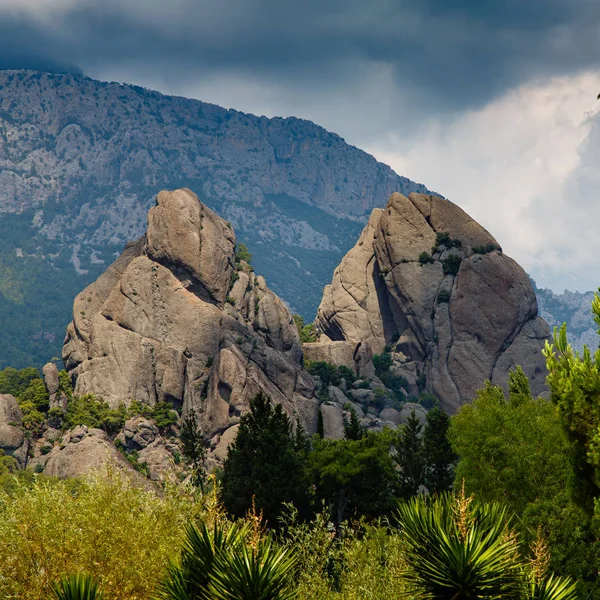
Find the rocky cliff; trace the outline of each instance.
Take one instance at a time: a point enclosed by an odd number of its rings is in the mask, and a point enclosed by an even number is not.
[[[150,406],[162,401],[168,402],[185,416],[193,409],[198,414],[202,431],[214,452],[222,455],[221,440],[226,445],[233,437],[240,415],[248,409],[250,398],[261,391],[283,406],[290,417],[301,424],[308,433],[316,432],[318,406],[313,378],[302,368],[302,353],[297,330],[288,309],[246,262],[236,261],[236,237],[231,226],[206,206],[190,190],[183,189],[171,192],[161,192],[149,213],[147,233],[128,247],[106,272],[77,296],[63,349],[64,364],[74,381],[76,395],[91,393],[102,397],[114,407],[135,400]]]
[[[254,262],[273,290],[296,310],[312,320],[319,301],[319,292],[359,232],[373,207],[382,205],[392,192],[426,191],[424,187],[400,176],[364,152],[345,143],[343,139],[306,120],[259,117],[189,99],[166,96],[138,87],[96,81],[75,75],[41,73],[33,71],[0,71],[0,328],[4,332],[0,364],[24,367],[58,353],[74,295],[106,269],[128,240],[137,239],[145,230],[146,216],[158,188],[189,187],[199,192],[205,203],[230,222],[254,254]]]
[[[440,398],[443,406],[451,412],[470,400],[487,379],[505,386],[509,369],[520,363],[530,378],[534,393],[542,392],[546,372],[541,350],[549,332],[547,324],[539,317],[535,293],[527,275],[513,260],[503,254],[497,240],[455,204],[435,196],[413,193],[408,198],[400,194],[392,194],[385,209],[374,211],[357,244],[350,250],[334,273],[332,283],[326,287],[316,320],[320,341],[307,349],[313,355],[326,354],[332,342],[366,342],[375,354],[391,347],[394,360],[393,370],[397,375]]]

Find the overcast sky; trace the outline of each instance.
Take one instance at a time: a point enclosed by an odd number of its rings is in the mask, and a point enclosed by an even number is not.
[[[69,63],[95,78],[140,84],[163,92],[188,96],[257,114],[304,117],[319,123],[393,167],[400,174],[421,182],[462,206],[494,234],[508,254],[516,258],[541,286],[586,290],[600,286],[600,201],[600,112],[600,1],[594,0],[169,0],[0,0],[0,67]]]

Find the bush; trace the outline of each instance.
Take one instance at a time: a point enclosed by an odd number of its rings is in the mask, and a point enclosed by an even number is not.
[[[383,353],[374,355],[372,359],[373,364],[375,368],[377,375],[379,376],[383,373],[389,370],[393,362],[391,354],[389,351],[384,351]]]
[[[170,426],[177,424],[179,416],[170,403],[162,401],[154,405],[150,414],[151,418],[155,421],[156,425],[159,429],[165,429]]]
[[[430,255],[430,254],[425,251],[423,251],[419,256],[419,262],[422,266],[423,265],[434,262],[434,260]]]
[[[236,250],[235,257],[236,262],[243,261],[250,265],[252,262],[253,255],[249,251],[246,245],[242,243],[238,243]]]
[[[304,320],[299,314],[294,314],[293,319],[298,331],[300,338],[301,343],[313,342],[317,342],[317,337],[315,329],[314,323],[306,325]]]
[[[78,425],[85,425],[89,427],[104,429],[107,434],[112,435],[122,428],[126,419],[129,415],[127,409],[123,403],[118,409],[111,409],[107,402],[98,397],[91,394],[87,394],[79,397],[74,397],[68,405],[65,422],[68,428],[72,428]]]
[[[462,259],[458,254],[452,254],[442,261],[443,270],[444,274],[456,275],[459,271]]]
[[[336,366],[324,361],[307,361],[305,365],[306,370],[313,376],[318,376],[322,382],[323,386],[327,387],[330,385],[337,386],[340,382],[340,374]]]
[[[437,304],[446,303],[450,302],[449,301],[451,296],[451,292],[448,290],[442,290],[438,293],[437,300]]]

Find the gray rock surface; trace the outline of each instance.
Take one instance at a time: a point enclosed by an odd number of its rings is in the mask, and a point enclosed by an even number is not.
[[[15,399],[12,395],[4,394],[0,394],[0,447],[6,454],[13,455],[23,446],[25,440],[23,432],[21,429],[22,421],[22,412]]]
[[[320,410],[323,420],[323,431],[325,439],[344,439],[344,421],[342,409],[339,405],[334,404],[325,403],[321,405]]]
[[[545,384],[545,366],[541,350],[549,332],[547,324],[539,317],[535,293],[525,272],[511,259],[502,253],[497,241],[455,204],[435,196],[413,193],[408,198],[396,193],[391,196],[385,209],[375,211],[357,244],[346,256],[334,274],[332,284],[326,287],[316,320],[320,346],[361,341],[365,335],[374,351],[380,351],[387,345],[395,349],[392,372],[407,379],[410,393],[418,392],[418,373],[425,373],[425,390],[437,395],[446,411],[453,412],[462,404],[470,401],[486,379],[506,387],[508,371],[519,363],[530,378],[533,393],[541,393]],[[437,233],[448,233],[451,242],[437,244]],[[328,350],[320,348],[321,354],[326,355]]]
[[[242,265],[235,272],[235,233],[225,222],[201,203],[190,189],[159,193],[156,207],[150,210],[148,234],[127,248],[103,275],[77,296],[63,351],[65,365],[74,382],[75,394],[91,393],[101,396],[113,407],[136,400],[149,405],[165,400],[186,414],[192,409],[198,414],[203,433],[208,440],[237,424],[253,396],[262,391],[282,406],[293,420],[298,420],[310,435],[316,431],[318,405],[313,378],[302,368],[302,353],[298,333],[290,313],[281,300],[267,287],[264,279]],[[142,443],[151,443],[150,429],[138,420],[127,424],[122,434],[124,445],[142,448]]]

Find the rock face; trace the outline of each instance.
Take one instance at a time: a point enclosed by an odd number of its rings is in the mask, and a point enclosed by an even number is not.
[[[331,285],[326,286],[316,320],[320,344],[366,341],[376,354],[389,345],[402,359],[394,362],[392,371],[439,397],[444,407],[451,412],[470,400],[487,379],[505,386],[508,371],[519,363],[530,378],[534,394],[543,390],[545,371],[541,349],[549,333],[547,324],[538,316],[535,293],[525,272],[514,261],[503,254],[497,241],[455,204],[436,196],[413,193],[408,197],[393,193],[384,210],[375,210],[356,245],[344,258],[335,272]]]
[[[214,449],[228,429],[237,424],[254,394],[263,391],[303,425],[308,434],[316,431],[318,410],[314,381],[302,368],[302,352],[296,327],[286,306],[245,263],[235,263],[236,238],[231,226],[200,202],[192,191],[184,189],[159,193],[155,206],[149,213],[147,234],[126,249],[113,265],[74,300],[73,321],[68,327],[63,352],[64,364],[75,383],[75,394],[92,393],[101,396],[114,407],[134,399],[150,406],[164,400],[187,415],[192,409],[198,414],[203,433]],[[121,441],[139,446],[152,433],[141,423],[129,423],[130,438]]]
[[[15,455],[20,462],[22,458],[18,452],[23,446],[25,442],[24,434],[21,427],[22,423],[22,412],[15,399],[12,395],[4,394],[0,394],[0,447],[6,454]]]

